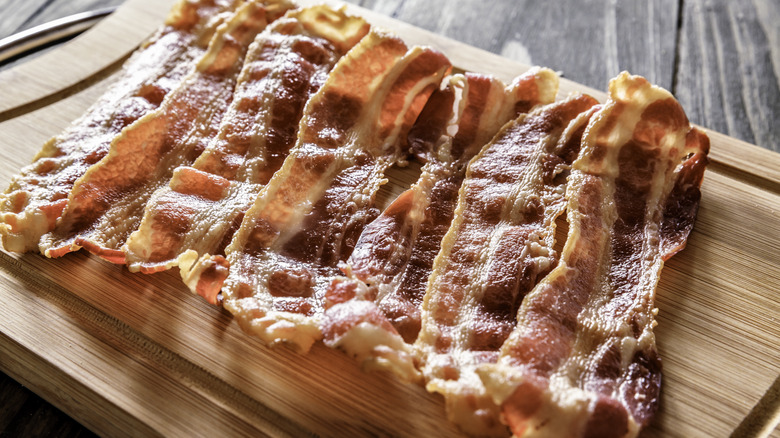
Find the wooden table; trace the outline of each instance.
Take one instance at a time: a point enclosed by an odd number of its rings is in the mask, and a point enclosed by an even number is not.
[[[627,1],[616,2],[609,0],[542,2],[511,0],[352,0],[358,4],[409,23],[527,64],[544,65],[559,71],[568,79],[599,89],[605,89],[608,80],[624,69],[643,76],[673,92],[679,98],[692,122],[780,153],[780,56],[780,0],[733,1],[673,0]],[[78,436],[91,435],[90,431],[4,374],[0,374],[0,435]],[[0,0],[0,38],[66,15],[120,4],[122,0]]]

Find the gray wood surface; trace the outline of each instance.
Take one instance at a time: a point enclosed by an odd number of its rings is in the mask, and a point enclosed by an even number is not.
[[[0,39],[5,37],[41,24],[70,15],[86,11],[120,5],[124,0],[0,0]]]
[[[624,69],[644,76],[671,91],[679,98],[692,122],[774,151],[780,150],[780,0],[562,0],[556,1],[506,0],[348,0],[364,7],[527,64],[543,65],[558,71],[571,80],[599,89],[605,89],[609,79]],[[90,432],[9,377],[0,373],[0,436],[90,436]],[[122,0],[0,0],[0,38],[70,14],[120,4]]]
[[[59,410],[48,403],[4,374],[0,376],[0,436],[17,437],[90,437],[94,434]]]
[[[780,1],[721,0],[717,1],[684,1],[678,51],[678,67],[673,89],[693,121],[706,127],[772,150],[780,151],[780,80]]]
[[[576,1],[490,0],[349,0],[418,26],[525,63],[546,66],[558,71],[571,80],[599,89],[605,89],[610,78],[624,70],[644,76],[652,82],[670,90],[681,102],[692,122],[774,151],[780,151],[780,70],[780,0],[592,0]]]

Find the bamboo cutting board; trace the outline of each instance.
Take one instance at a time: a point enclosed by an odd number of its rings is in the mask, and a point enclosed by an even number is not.
[[[375,435],[460,436],[446,419],[442,399],[420,387],[402,384],[389,375],[364,373],[349,357],[317,344],[306,357],[282,348],[272,350],[240,331],[227,312],[208,305],[183,287],[177,272],[149,275],[135,274],[82,252],[52,261],[37,254],[20,255],[0,251],[0,368],[99,434],[114,436],[174,435],[179,436],[274,435],[371,436]],[[659,351],[665,365],[660,414],[643,436],[706,437],[780,435],[775,428],[780,412],[780,161],[779,155],[709,131],[712,142],[711,163],[705,175],[699,217],[686,249],[667,263],[657,290]],[[18,169],[29,162],[45,140],[61,131],[103,92],[110,77],[131,50],[161,23],[173,1],[129,0],[119,11],[83,36],[50,53],[0,75],[0,183],[5,187]],[[380,26],[394,30],[410,44],[429,44],[445,52],[457,68],[493,74],[507,81],[528,67],[358,8],[351,8]],[[411,169],[396,169],[383,195],[386,201],[415,178]],[[577,90],[605,95],[564,80],[561,95]]]

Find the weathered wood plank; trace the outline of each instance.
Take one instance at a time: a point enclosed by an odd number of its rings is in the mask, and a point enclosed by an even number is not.
[[[0,436],[37,436],[80,437],[84,438],[94,436],[94,434],[64,413],[53,406],[23,386],[4,374],[0,374],[0,406],[4,406],[0,411]]]
[[[747,0],[728,1],[724,0],[691,0],[684,2],[680,38],[678,72],[674,90],[692,121],[712,129],[774,151],[780,151],[780,79],[780,1],[772,0],[753,1]]]
[[[36,16],[40,9],[45,6],[46,0],[1,0],[0,5],[0,38],[4,38],[19,31],[24,29],[27,22]]]
[[[4,433],[10,428],[9,426],[14,423],[15,419],[19,418],[25,409],[24,408],[30,398],[35,396],[31,392],[15,381],[3,373],[0,373],[0,406],[4,406],[0,411],[0,433]]]
[[[69,1],[35,0],[0,0],[0,38],[4,38],[18,32],[58,19],[71,15],[88,11],[121,5],[126,0],[73,0]]]
[[[67,1],[50,1],[25,23],[24,28],[36,26],[56,19],[83,12],[115,6],[121,5],[125,0],[71,0]]]
[[[540,2],[529,0],[498,0],[487,3],[482,0],[462,0],[456,3],[445,0],[348,0],[354,3],[423,28],[530,65],[542,65],[563,72],[564,76],[576,82],[598,89],[605,89],[608,80],[623,70],[642,75],[665,88],[672,88],[678,7],[678,0],[656,0],[644,2],[616,2],[609,0],[590,0],[564,5],[560,2]]]
[[[1,3],[5,1],[20,3],[19,10],[14,9],[12,13],[0,13],[0,38],[6,37],[52,21],[80,13],[102,9],[121,5],[126,0],[90,0],[60,1],[52,0],[46,1],[42,0],[20,1],[16,0],[0,0],[0,12],[7,10]],[[0,72],[28,62],[58,48],[72,37],[68,37],[52,42],[48,42],[30,53],[17,56],[0,64]],[[16,7],[12,3],[9,8]]]

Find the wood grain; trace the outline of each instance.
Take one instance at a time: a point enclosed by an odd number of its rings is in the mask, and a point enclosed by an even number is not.
[[[728,1],[693,0],[684,3],[679,51],[679,69],[673,89],[692,120],[712,129],[774,151],[780,151],[780,98],[780,1],[752,2],[748,0]]]
[[[29,436],[90,437],[95,435],[60,411],[55,409],[38,396],[26,389],[6,375],[1,375],[0,380],[0,406],[4,406],[0,413],[0,430],[4,436]]]
[[[284,349],[270,350],[239,331],[228,314],[189,294],[174,273],[144,276],[81,253],[53,261],[34,254],[19,256],[0,252],[0,368],[101,435],[269,434],[297,436],[311,432],[326,436],[377,435],[458,436],[458,432],[445,420],[441,399],[415,386],[402,385],[386,375],[363,373],[348,357],[318,345],[309,356],[300,356]],[[644,436],[727,436],[735,429],[749,437],[754,429],[740,428],[778,378],[780,299],[780,220],[780,168],[777,154],[713,133],[713,164],[705,176],[701,210],[687,249],[668,262],[658,289],[659,323],[657,334],[665,372],[661,413]],[[87,89],[0,123],[0,149],[7,159],[0,162],[0,184],[5,184],[49,136],[56,134],[82,112],[104,89],[107,81],[98,81]],[[410,42],[426,42],[446,51],[460,68],[491,72],[508,79],[527,67],[375,14],[370,19],[396,31]],[[125,6],[165,15],[152,0],[134,0]],[[410,180],[404,169],[390,186],[399,189]],[[757,423],[765,427],[774,411],[758,414]],[[565,91],[585,88],[565,82]]]
[[[658,0],[643,2],[623,2],[608,0],[588,0],[575,3],[502,0],[492,1],[489,8],[480,0],[463,0],[455,6],[445,0],[349,0],[378,12],[526,64],[544,65],[562,72],[565,77],[596,89],[605,89],[608,80],[622,70],[642,75],[678,96],[692,122],[774,151],[780,151],[780,125],[774,122],[780,118],[780,25],[780,0]]]
[[[656,0],[644,2],[616,2],[608,0],[590,0],[578,3],[575,13],[565,13],[560,2],[547,2],[507,0],[491,1],[489,8],[482,0],[464,0],[455,7],[447,0],[353,0],[356,4],[433,32],[494,53],[527,65],[543,65],[562,72],[564,76],[576,82],[598,89],[605,89],[608,80],[624,69],[646,77],[651,81],[667,88],[671,88],[678,8],[678,0]],[[631,38],[620,37],[631,33]],[[554,44],[563,41],[567,44]]]
[[[41,0],[5,0],[2,6],[3,11],[13,10],[14,14],[6,13],[0,14],[0,38],[3,38],[29,27],[27,24],[32,18],[36,16],[36,13],[45,2]]]
[[[52,21],[64,17],[81,12],[95,10],[113,6],[118,6],[122,4],[124,0],[80,0],[56,1],[26,0],[25,3],[37,5],[36,12],[13,32],[16,32]]]

